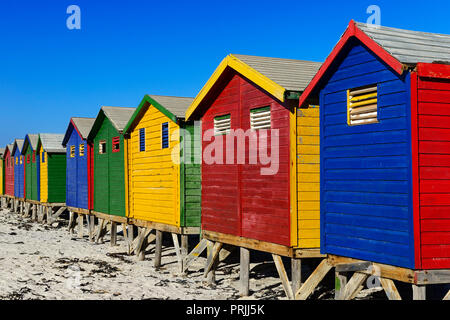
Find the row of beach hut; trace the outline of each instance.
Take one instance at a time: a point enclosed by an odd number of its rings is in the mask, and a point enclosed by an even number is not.
[[[147,244],[156,240],[159,265],[162,232],[171,233],[182,272],[206,249],[208,257],[204,275],[212,276],[220,260],[234,247],[240,247],[241,269],[241,294],[248,294],[249,249],[271,253],[288,299],[307,299],[330,270],[336,268],[336,299],[351,299],[358,293],[367,278],[374,275],[381,279],[381,285],[390,299],[401,299],[393,280],[412,284],[414,299],[424,299],[426,284],[450,284],[450,36],[375,26],[352,21],[324,63],[296,60],[230,54],[223,60],[195,98],[146,95],[137,108],[102,106],[96,118],[72,117],[65,134],[29,134],[0,150],[2,157],[1,192],[13,205],[35,210],[47,206],[47,217],[54,217],[66,209],[88,219],[90,234],[94,234],[93,217],[99,218],[97,237],[101,239],[106,223],[111,223],[111,233],[122,223],[131,250],[141,254]],[[242,162],[234,151],[232,163],[208,162],[201,158],[216,139],[228,136],[232,130],[249,130],[261,141],[268,141],[267,154],[273,152],[271,131],[277,131],[278,149],[277,170],[271,174],[261,174],[270,164],[251,163],[247,154]],[[301,259],[320,258],[318,267],[305,282],[301,278]],[[288,278],[281,257],[292,258],[292,284]],[[189,254],[188,235],[200,235],[200,241]],[[225,142],[210,153],[228,155]],[[251,149],[250,139],[245,139],[245,151]],[[208,132],[215,132],[208,142]]]

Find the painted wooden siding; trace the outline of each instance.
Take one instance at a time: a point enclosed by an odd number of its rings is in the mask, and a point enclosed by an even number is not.
[[[33,150],[28,146],[24,156],[25,170],[25,185],[26,183],[25,190],[25,195],[26,199],[32,200],[39,201],[37,192],[38,190],[37,185],[38,187],[37,170],[36,162],[37,161],[33,162]],[[30,160],[28,164],[27,160],[27,156],[29,156]]]
[[[41,146],[38,151],[39,151],[40,160],[40,201],[44,203],[48,202],[48,160],[46,156],[45,162],[42,162],[42,158],[45,153]]]
[[[48,169],[48,203],[65,203],[66,199],[66,189],[65,191],[66,183],[66,154],[57,154],[47,153]]]
[[[190,152],[185,154],[185,161],[182,165],[184,168],[184,194],[181,195],[184,197],[184,209],[182,212],[182,225],[189,227],[201,227],[201,163],[196,163],[196,159],[201,159],[201,155],[200,132],[201,128],[198,124],[194,131],[194,124],[189,123],[185,125],[186,132],[189,132],[190,142]],[[184,151],[189,146],[185,143]],[[187,137],[184,141],[188,141]]]
[[[9,148],[5,151],[4,158],[4,170],[5,174],[4,179],[4,193],[7,195],[14,196],[14,159],[11,154]]]
[[[179,126],[158,110],[150,106],[145,112],[127,140],[129,156],[128,164],[129,194],[129,214],[132,218],[178,226],[180,226],[180,165],[172,162],[172,153],[174,149],[179,162],[179,132],[175,135],[175,131],[180,129]],[[169,148],[162,149],[161,131],[162,123],[169,122]],[[145,128],[145,151],[140,152],[139,131],[141,128]]]
[[[78,168],[77,164],[78,162],[76,156],[72,158],[70,155],[72,146],[77,147],[80,139],[78,134],[72,125],[69,126],[71,131],[70,136],[67,142],[66,149],[66,205],[72,207],[76,208],[80,208],[78,201]]]
[[[297,223],[298,247],[303,248],[316,248],[320,247],[320,121],[319,106],[310,106],[307,108],[297,108],[297,206]]]
[[[3,195],[4,193],[4,161],[2,157],[0,160],[0,194]]]
[[[17,147],[16,150],[13,156],[14,156],[15,162],[17,158],[17,166],[15,163],[14,173],[15,177],[14,192],[14,196],[18,198],[23,198],[24,196],[24,170],[23,157],[20,153],[20,149],[19,151]],[[21,164],[21,160],[22,158],[22,162]]]
[[[419,191],[420,219],[421,267],[427,269],[450,268],[450,135],[450,81],[442,79],[419,78],[418,85],[418,135],[419,141],[418,145],[419,157]]]
[[[321,252],[329,254],[334,254],[410,268],[414,268],[414,243],[411,178],[411,149],[409,76],[404,79],[400,78],[389,69],[373,54],[361,45],[355,44],[349,50],[328,80],[321,92],[320,102],[321,126]],[[378,115],[379,123],[374,124],[351,126],[347,126],[347,90],[356,87],[378,83]]]
[[[77,208],[86,209],[90,209],[89,202],[89,170],[88,166],[89,158],[89,147],[86,141],[85,142],[71,124],[71,132],[67,143],[66,162],[66,205]],[[75,145],[75,157],[71,158],[70,155],[70,147]],[[80,156],[80,144],[84,144],[85,146],[84,156]]]
[[[234,164],[205,164],[203,158],[202,173],[202,228],[206,230],[220,232],[278,244],[290,246],[290,203],[289,186],[290,182],[289,163],[290,152],[289,137],[289,110],[280,104],[264,91],[237,74],[233,72],[228,82],[220,92],[202,118],[202,128],[203,132],[214,128],[214,117],[226,114],[231,114],[231,129],[250,129],[250,109],[267,106],[271,106],[271,115],[272,129],[279,129],[279,169],[276,175],[260,175],[260,169],[269,165],[248,164],[248,155],[249,143],[247,138],[245,143],[246,157],[246,164],[237,164],[237,155],[234,151]],[[271,141],[269,132],[268,143],[268,154],[271,154]],[[203,142],[203,151],[207,147],[210,142]],[[224,156],[226,151],[224,142]]]
[[[113,126],[109,120],[105,118],[94,140],[94,211],[112,215],[125,216],[125,189],[124,154],[124,139]],[[112,153],[112,138],[120,136],[120,151]],[[99,141],[106,140],[107,152],[104,154],[99,154]]]

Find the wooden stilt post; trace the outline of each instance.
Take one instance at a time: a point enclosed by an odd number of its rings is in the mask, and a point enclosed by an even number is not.
[[[347,276],[343,275],[342,273],[336,272],[335,273],[335,300],[343,300],[343,293],[344,289],[347,284]]]
[[[414,285],[413,283],[412,287],[413,291],[413,300],[426,300],[426,286],[422,285]]]
[[[96,243],[99,243],[100,239],[104,240],[103,239],[103,231],[105,227],[106,221],[103,219],[99,219],[97,232],[95,240]]]
[[[111,236],[111,240],[110,245],[112,246],[116,246],[117,242],[117,223],[115,222],[111,222],[111,230],[110,232]]]
[[[83,214],[78,214],[78,237],[82,239],[83,237],[83,230],[84,226],[83,225],[84,221],[84,217]]]
[[[184,260],[184,258],[188,253],[189,248],[188,247],[188,235],[181,235],[181,253]]]
[[[291,261],[291,269],[292,285],[292,289],[294,293],[298,291],[298,290],[301,286],[301,259],[292,258]]]
[[[33,204],[31,209],[32,213],[32,221],[36,221],[37,220],[36,217],[36,205]]]
[[[90,215],[90,216],[86,218],[89,220],[89,238],[90,242],[94,242],[95,234],[95,217],[94,215]]]
[[[156,239],[155,254],[154,267],[157,269],[161,267],[161,263],[162,247],[162,231],[158,230],[156,230]]]
[[[250,253],[249,249],[242,247],[240,249],[240,295],[243,296],[248,296],[249,294],[249,284],[250,262]]]
[[[143,237],[140,250],[139,249],[138,256],[138,261],[144,261],[145,259],[145,250],[147,246],[147,237]],[[143,231],[142,233],[144,233]]]
[[[174,233],[172,233],[172,238],[175,249],[176,254],[178,262],[179,268],[179,272],[182,273],[183,271],[183,259],[179,245],[178,239],[178,235]]]

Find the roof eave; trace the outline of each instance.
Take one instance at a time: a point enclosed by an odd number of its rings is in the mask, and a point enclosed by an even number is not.
[[[186,121],[191,120],[192,117],[196,110],[219,79],[227,67],[231,68],[271,94],[281,102],[284,102],[286,89],[275,82],[249,66],[231,54],[222,60],[222,61],[195,98],[191,105],[186,112],[186,116],[185,117]]]
[[[339,41],[334,48],[316,74],[306,88],[299,100],[299,107],[303,106],[310,97],[325,74],[333,62],[341,52],[351,37],[355,37],[365,45],[397,73],[401,75],[407,67],[399,61],[377,43],[359,28],[353,20],[351,20],[346,30]]]
[[[147,105],[151,105],[157,109],[165,115],[171,120],[176,123],[178,123],[179,118],[176,117],[173,113],[168,110],[154,99],[148,95],[145,95],[138,107],[136,109],[132,116],[125,127],[123,131],[123,134],[129,134],[133,125],[137,119],[138,119],[142,112],[145,112]]]

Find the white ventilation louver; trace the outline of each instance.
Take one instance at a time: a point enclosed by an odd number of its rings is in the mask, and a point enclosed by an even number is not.
[[[270,106],[259,108],[258,108],[250,110],[250,119],[251,129],[255,130],[262,129],[270,129],[271,127],[271,115]]]
[[[348,96],[347,103],[347,119],[348,125],[357,125],[374,123],[378,123],[377,112],[377,85],[373,85],[373,86],[355,89],[348,90],[347,95]]]
[[[229,134],[231,127],[231,119],[230,115],[222,115],[224,116],[219,116],[214,118],[214,134],[217,135]]]

